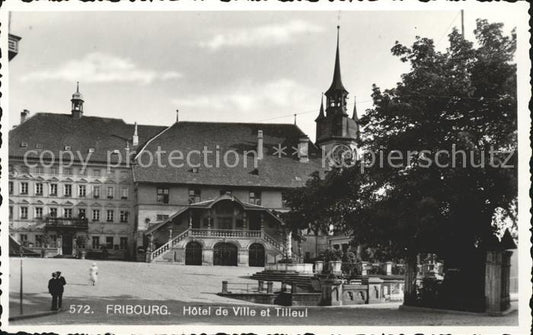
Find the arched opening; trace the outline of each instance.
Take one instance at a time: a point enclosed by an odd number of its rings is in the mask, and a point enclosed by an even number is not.
[[[215,245],[214,248],[213,263],[214,265],[233,266],[237,266],[238,248],[234,245],[230,243],[220,242]]]
[[[264,246],[258,243],[253,243],[249,248],[249,266],[260,267],[264,267],[265,263],[265,251]]]
[[[199,243],[194,241],[190,241],[186,246],[185,251],[185,264],[188,265],[202,265],[202,245]]]

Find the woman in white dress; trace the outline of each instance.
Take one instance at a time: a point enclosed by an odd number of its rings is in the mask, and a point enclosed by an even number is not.
[[[94,287],[96,285],[98,274],[98,269],[95,262],[94,262],[90,268],[90,281]]]

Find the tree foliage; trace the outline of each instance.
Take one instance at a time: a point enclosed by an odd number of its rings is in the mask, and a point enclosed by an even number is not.
[[[444,51],[437,51],[432,40],[418,37],[410,47],[397,42],[391,50],[393,55],[410,64],[411,69],[394,88],[383,90],[374,85],[372,91],[374,106],[360,119],[364,128],[360,145],[365,154],[353,167],[331,171],[325,179],[313,178],[306,187],[295,191],[290,195],[292,208],[289,222],[299,228],[310,223],[317,226],[330,221],[351,232],[356,243],[377,247],[394,255],[421,252],[433,252],[452,257],[456,251],[479,247],[488,242],[493,233],[492,218],[497,208],[509,209],[517,195],[516,154],[511,155],[506,168],[501,165],[517,145],[516,66],[513,62],[516,40],[515,35],[505,36],[502,31],[502,24],[491,24],[484,20],[478,20],[475,32],[476,44],[465,40],[455,29],[449,36],[449,47]],[[393,151],[402,159],[387,161]]]

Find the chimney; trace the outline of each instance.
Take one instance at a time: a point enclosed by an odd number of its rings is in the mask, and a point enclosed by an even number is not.
[[[257,139],[257,159],[263,159],[263,132],[262,130],[258,130]]]
[[[20,124],[24,123],[29,116],[30,112],[29,110],[25,109],[21,112],[20,116],[21,116],[20,120]]]
[[[179,122],[179,109],[176,109],[176,122]]]
[[[308,137],[302,137],[299,139],[298,148],[298,153],[299,161],[303,163],[305,163],[309,162],[309,158],[308,154],[309,148],[309,141]]]
[[[137,123],[135,122],[133,138],[132,139],[132,145],[134,146],[138,146],[139,142],[138,131]]]

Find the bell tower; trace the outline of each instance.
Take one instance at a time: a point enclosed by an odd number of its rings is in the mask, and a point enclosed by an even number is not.
[[[343,85],[341,77],[339,36],[340,34],[340,26],[337,26],[337,40],[333,79],[329,89],[323,94],[326,98],[325,114],[322,100],[319,115],[315,120],[316,124],[316,145],[327,151],[341,144],[353,148],[355,148],[359,130],[357,120],[350,117],[347,112],[347,106],[348,92]]]
[[[71,110],[71,114],[74,119],[78,119],[82,117],[83,113],[83,104],[84,102],[82,94],[79,91],[79,82],[77,82],[77,88],[75,93],[73,93],[71,101],[72,105]]]

